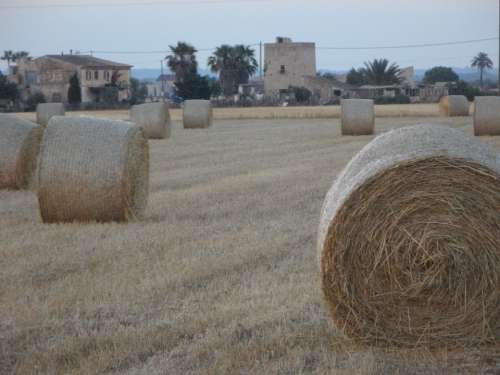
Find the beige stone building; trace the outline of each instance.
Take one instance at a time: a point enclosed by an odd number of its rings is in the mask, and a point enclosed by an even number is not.
[[[97,102],[102,100],[103,90],[114,82],[119,89],[117,98],[121,101],[129,99],[129,89],[131,65],[124,64],[106,60],[87,55],[48,55],[34,59],[23,59],[17,62],[17,66],[12,69],[9,79],[20,86],[23,98],[35,92],[42,92],[48,102],[68,102],[68,91],[70,78],[76,73],[80,82],[82,103]]]
[[[266,96],[275,96],[279,94],[280,90],[286,90],[291,86],[304,87],[304,77],[309,76],[316,76],[316,52],[315,43],[297,43],[288,38],[278,37],[275,43],[268,43],[264,44],[265,64],[264,88]]]

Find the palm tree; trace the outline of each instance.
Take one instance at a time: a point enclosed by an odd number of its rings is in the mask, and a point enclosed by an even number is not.
[[[483,86],[483,78],[484,70],[486,69],[490,69],[493,67],[493,63],[491,59],[489,57],[487,53],[481,52],[476,56],[474,57],[472,61],[471,66],[472,67],[478,68],[480,72],[480,83],[481,89]]]
[[[255,52],[253,49],[248,46],[242,45],[228,46],[230,45],[222,45],[216,49],[213,55],[208,58],[208,65],[213,73],[219,73],[219,79],[223,91],[225,95],[230,95],[236,93],[238,88],[238,85],[242,83],[248,83],[249,78],[257,71],[258,64],[254,56]]]
[[[31,59],[30,55],[29,57],[29,52],[25,51],[17,51],[19,52],[15,52],[12,57],[12,61],[15,62],[21,59],[26,58]]]
[[[196,59],[196,55],[197,50],[191,45],[187,43],[183,42],[178,42],[176,46],[169,46],[171,53],[170,55],[166,56],[167,63],[171,71],[175,73],[175,77],[176,82],[182,82],[187,75],[192,74],[196,74],[198,65]]]
[[[376,59],[371,62],[365,62],[365,68],[361,70],[365,77],[366,83],[374,85],[388,85],[397,84],[401,82],[400,75],[401,71],[398,65],[394,63],[390,64],[387,59]]]
[[[8,51],[4,51],[4,55],[1,58],[1,60],[7,61],[8,66],[10,69],[10,62],[13,61],[14,61],[14,52],[11,50],[6,50]]]

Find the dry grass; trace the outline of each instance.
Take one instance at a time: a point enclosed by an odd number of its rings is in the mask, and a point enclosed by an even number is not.
[[[214,108],[213,112],[214,120],[226,120],[237,119],[241,120],[250,119],[317,119],[340,118],[341,114],[340,106],[320,106],[316,107],[261,107],[239,108]],[[375,106],[375,113],[377,117],[435,117],[439,116],[439,108],[438,104],[412,104],[410,105],[389,105]],[[129,110],[108,110],[106,111],[84,111],[68,112],[66,116],[73,116],[88,115],[119,120],[129,120]],[[171,119],[175,121],[182,121],[182,109],[170,109]],[[18,113],[17,116],[33,121],[37,118],[35,113]]]
[[[151,141],[151,186],[150,203],[143,222],[129,224],[43,225],[38,216],[36,197],[28,192],[0,192],[0,373],[112,374],[310,374],[340,374],[425,373],[453,364],[452,354],[431,354],[418,371],[370,351],[357,353],[336,332],[323,299],[315,254],[316,236],[321,205],[334,177],[373,136],[340,137],[340,122],[336,120],[289,121],[215,121],[212,129],[185,131],[175,122],[171,140]],[[388,119],[377,121],[376,132],[422,121],[418,119]],[[472,131],[471,119],[435,119],[440,122]],[[500,149],[500,139],[484,137],[483,141],[492,142]]]

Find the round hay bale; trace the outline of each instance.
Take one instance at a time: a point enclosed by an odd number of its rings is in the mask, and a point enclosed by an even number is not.
[[[63,103],[41,103],[37,105],[36,115],[37,119],[37,123],[45,127],[47,126],[50,120],[54,116],[65,116],[65,111]]]
[[[445,117],[469,116],[469,103],[468,99],[464,96],[460,95],[451,95],[442,97],[439,104],[440,114]]]
[[[18,118],[13,115],[0,114],[0,189],[9,189],[16,190],[29,188],[33,180],[34,173],[36,168],[43,128],[29,121],[23,120]]]
[[[476,136],[487,135],[500,135],[500,97],[496,96],[492,96],[488,97],[475,97],[474,120],[474,132]]]
[[[405,347],[451,345],[475,345],[498,342],[500,334],[500,155],[494,147],[482,143],[457,130],[436,125],[420,125],[391,131],[378,137],[364,148],[343,170],[328,193],[323,207],[318,235],[318,248],[323,291],[336,326],[352,339],[372,344],[387,344]]]
[[[149,103],[133,106],[130,111],[130,117],[131,121],[142,127],[144,130],[146,137],[150,139],[164,139],[170,137],[171,124],[168,105],[162,102],[156,103]]]
[[[184,128],[207,128],[211,126],[213,121],[213,111],[211,102],[207,100],[187,100],[184,102],[183,115],[183,122]]]
[[[147,204],[149,181],[149,152],[148,143],[141,128],[133,123],[88,117],[54,117],[50,121],[43,138],[40,152],[38,197],[41,215],[44,222],[96,221],[100,222],[119,221],[127,221],[141,217]]]
[[[341,103],[341,129],[342,135],[370,135],[374,133],[375,120],[374,105],[373,100],[361,99],[344,99]]]

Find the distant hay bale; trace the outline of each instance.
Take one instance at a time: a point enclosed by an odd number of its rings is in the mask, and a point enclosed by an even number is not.
[[[212,106],[210,101],[206,100],[187,100],[184,102],[183,117],[183,122],[184,128],[207,128],[212,125],[213,117],[213,111]]]
[[[474,132],[476,136],[487,135],[500,135],[500,97],[496,96],[492,96],[488,97],[475,97],[474,122]]]
[[[37,111],[36,115],[37,119],[37,123],[45,127],[46,127],[50,120],[54,116],[65,116],[65,111],[64,107],[62,103],[41,103],[37,105]]]
[[[150,139],[164,139],[170,137],[170,132],[171,124],[168,105],[162,101],[157,103],[148,103],[140,105],[136,105],[131,108],[130,115],[131,121],[142,127],[144,130],[146,137]]]
[[[43,128],[29,121],[23,120],[18,118],[13,115],[0,114],[0,189],[10,189],[15,190],[24,189],[28,189],[31,185],[36,168]]]
[[[344,99],[341,103],[341,127],[342,135],[370,135],[374,133],[375,118],[374,105],[373,100],[359,99]]]
[[[439,104],[440,114],[445,117],[469,116],[469,103],[468,99],[464,96],[460,95],[451,95],[442,97]]]
[[[322,288],[336,326],[352,339],[371,344],[386,344],[404,347],[425,346],[473,346],[500,342],[500,155],[494,147],[482,143],[457,130],[436,125],[420,125],[391,131],[378,137],[364,148],[344,169],[327,195],[323,208],[318,235],[318,249],[322,279]]]
[[[47,222],[98,221],[98,222],[119,221],[126,221],[140,217],[144,211],[147,203],[149,180],[149,152],[148,143],[141,128],[133,123],[88,117],[54,117],[50,121],[43,138],[40,152],[38,197],[42,219]]]

